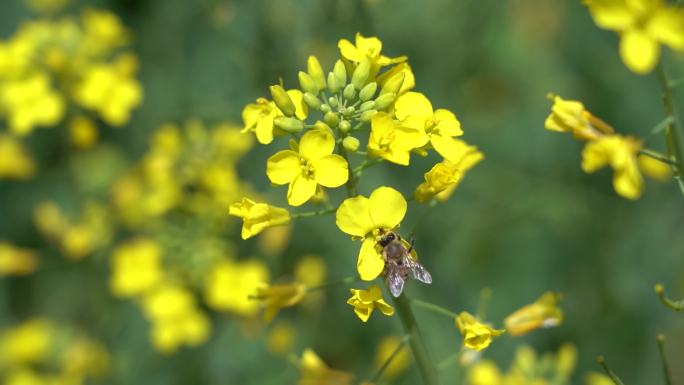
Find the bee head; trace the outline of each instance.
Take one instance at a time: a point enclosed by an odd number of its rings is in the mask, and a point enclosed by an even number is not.
[[[387,246],[390,242],[394,241],[396,238],[395,234],[391,232],[389,232],[381,237],[379,244],[383,247]]]

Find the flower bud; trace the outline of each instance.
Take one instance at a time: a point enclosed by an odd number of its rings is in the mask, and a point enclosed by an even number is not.
[[[372,109],[374,109],[376,104],[372,99],[361,104],[359,111],[362,112]]]
[[[276,117],[274,121],[275,126],[283,130],[288,132],[293,133],[301,132],[304,128],[304,124],[302,121],[295,118],[287,117]]]
[[[310,93],[314,95],[318,94],[319,90],[315,82],[311,77],[311,76],[304,72],[299,71],[298,76],[301,88],[305,93]]]
[[[345,149],[350,152],[356,152],[360,146],[360,142],[357,138],[349,136],[344,138],[342,144]]]
[[[352,100],[355,98],[356,94],[356,90],[352,84],[349,84],[344,88],[343,95],[347,100]]]
[[[327,86],[329,91],[332,93],[336,93],[343,87],[344,83],[339,80],[335,75],[333,72],[329,72],[327,78],[328,82]]]
[[[289,96],[283,88],[279,85],[270,86],[270,90],[273,100],[278,108],[282,111],[284,115],[289,116],[293,116],[295,113],[295,107],[292,101]]]
[[[351,124],[350,122],[346,120],[342,120],[339,124],[339,127],[337,128],[341,129],[339,130],[346,133],[347,132],[351,129]]]
[[[338,125],[339,119],[336,113],[332,112],[327,112],[324,116],[324,122],[330,126],[331,127],[335,127]]]
[[[399,72],[390,78],[389,78],[382,87],[380,94],[381,95],[388,93],[398,93],[402,86],[404,81],[405,76],[404,72]]]
[[[343,112],[344,115],[353,115],[356,110],[357,109],[353,106],[348,106],[350,107],[345,108]]]
[[[331,111],[331,109],[330,105],[326,104],[322,104],[320,107],[320,111],[324,113],[326,113]]]
[[[363,87],[359,93],[359,99],[364,102],[369,100],[372,99],[377,89],[377,83],[375,82],[371,82]]]
[[[371,119],[378,111],[374,109],[365,111],[360,115],[359,120],[361,120],[363,122],[369,122]]]
[[[384,110],[392,104],[396,98],[396,93],[387,93],[381,95],[377,98],[375,99],[376,109],[380,110]]]
[[[328,100],[328,104],[333,108],[338,107],[339,103],[337,98],[335,97],[329,97]]]
[[[309,56],[307,63],[307,71],[309,76],[315,81],[316,87],[320,90],[325,88],[326,86],[325,80],[325,76],[321,66],[318,60],[315,56]]]
[[[341,84],[340,88],[346,84],[347,80],[347,74],[346,69],[343,62],[339,59],[335,64],[333,69],[333,73],[334,75],[338,80]]]
[[[370,74],[371,64],[370,60],[365,59],[356,67],[352,76],[352,83],[356,89],[362,89],[368,79]]]
[[[304,101],[310,108],[315,109],[317,110],[321,108],[321,101],[313,94],[306,92],[303,97]]]

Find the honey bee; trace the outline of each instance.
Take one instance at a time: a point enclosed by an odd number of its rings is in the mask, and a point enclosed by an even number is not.
[[[412,242],[408,248],[400,236],[396,233],[390,231],[382,235],[378,242],[383,248],[382,253],[385,263],[385,281],[387,286],[394,297],[399,297],[402,293],[405,281],[410,277],[427,284],[431,284],[432,280],[431,274],[417,261],[412,257],[411,252],[413,248]]]

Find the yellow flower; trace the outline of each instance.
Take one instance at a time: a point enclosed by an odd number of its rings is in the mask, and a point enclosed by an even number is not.
[[[113,126],[122,126],[130,120],[131,111],[141,103],[143,98],[143,91],[140,83],[129,74],[122,73],[115,65],[100,64],[93,66],[86,71],[81,81],[76,85],[74,99],[84,107],[97,111],[105,122]]]
[[[7,275],[26,275],[34,272],[38,264],[35,252],[29,249],[21,248],[13,245],[7,242],[0,241],[0,276]]]
[[[92,9],[88,9],[82,14],[82,19],[84,38],[84,50],[93,55],[101,55],[111,51],[128,43],[130,39],[129,33],[118,18],[113,12]]]
[[[452,138],[463,134],[459,122],[453,113],[445,109],[438,109],[434,111],[430,102],[423,94],[415,92],[407,92],[399,97],[395,103],[395,115],[400,120],[402,125],[420,130],[426,134],[427,138],[434,149],[447,160],[454,162],[458,161],[458,143]],[[424,145],[424,143],[416,146],[417,147]]]
[[[506,330],[498,330],[482,323],[469,313],[467,312],[461,312],[455,319],[455,323],[463,337],[463,345],[467,348],[480,351],[488,347],[494,338],[504,333]]]
[[[620,195],[628,199],[638,199],[641,195],[643,191],[643,180],[639,170],[637,159],[637,155],[642,145],[638,139],[631,137],[626,137],[615,134],[616,135],[605,136],[587,143],[584,148],[582,155],[582,169],[588,173],[592,173],[608,164],[614,170],[613,181],[613,185],[616,192]]]
[[[255,132],[257,141],[262,144],[268,144],[272,142],[275,135],[282,135],[286,132],[275,126],[274,122],[276,118],[284,116],[284,113],[277,107],[275,103],[264,98],[258,98],[255,103],[246,105],[242,112],[242,117],[244,125],[242,132]],[[295,117],[301,120],[307,119],[307,108],[303,100],[303,93],[299,90],[293,89],[286,92],[293,103],[295,107]]]
[[[535,329],[552,327],[560,325],[563,319],[563,311],[558,305],[560,298],[559,294],[552,292],[546,292],[533,303],[525,306],[514,312],[504,319],[504,324],[507,331],[511,336],[521,336]]]
[[[62,95],[51,89],[48,75],[44,73],[36,73],[24,79],[7,81],[0,89],[0,110],[6,110],[10,130],[17,135],[27,135],[37,126],[54,126],[60,122],[65,112],[65,103]]]
[[[339,155],[334,154],[335,140],[331,132],[326,129],[315,129],[304,134],[299,142],[298,151],[286,150],[278,152],[268,159],[266,172],[271,182],[278,185],[289,184],[287,195],[288,203],[293,206],[298,206],[306,202],[314,196],[318,185],[331,188],[339,187],[348,181],[348,165],[345,159]]]
[[[259,302],[249,298],[259,285],[269,281],[269,272],[267,268],[260,260],[247,260],[239,262],[224,261],[217,264],[212,268],[205,282],[204,295],[207,304],[213,309],[220,311],[231,311],[243,316],[253,316],[259,309]]]
[[[317,255],[306,255],[299,259],[295,267],[294,274],[295,279],[299,282],[301,282],[309,287],[321,285],[325,279],[326,275],[326,265],[324,259]]]
[[[406,371],[409,366],[411,357],[410,350],[404,345],[399,352],[393,357],[391,362],[384,370],[382,378],[390,381]],[[401,344],[402,342],[401,338],[397,336],[385,336],[379,343],[376,349],[376,352],[374,364],[375,369],[378,370],[382,367]]]
[[[379,309],[384,315],[390,316],[394,314],[394,310],[392,306],[386,303],[382,297],[382,289],[377,285],[373,285],[366,290],[356,289],[350,289],[352,296],[348,299],[347,304],[353,306],[355,314],[364,322],[367,322],[375,308]]]
[[[381,67],[393,64],[404,62],[407,58],[403,56],[392,58],[387,57],[381,54],[382,48],[382,42],[376,37],[363,37],[360,33],[356,33],[355,38],[355,45],[346,39],[339,40],[338,45],[339,50],[342,57],[354,63],[361,63],[365,59],[369,59],[371,63],[371,68],[370,75],[372,79]]]
[[[243,239],[247,239],[258,234],[267,228],[277,226],[289,224],[291,219],[289,213],[286,209],[269,205],[264,203],[257,203],[244,197],[241,202],[230,205],[229,210],[230,215],[239,217],[243,219],[243,223],[241,235]]]
[[[303,353],[300,362],[301,377],[297,384],[300,385],[351,385],[354,378],[352,374],[346,372],[330,369],[311,349],[306,349]]]
[[[76,148],[83,149],[88,149],[92,147],[97,143],[98,135],[97,127],[94,121],[82,115],[80,115],[71,119],[69,123],[69,130],[71,142]]]
[[[482,153],[474,146],[470,146],[466,143],[460,140],[456,140],[458,148],[458,160],[453,163],[446,159],[436,165],[429,171],[424,176],[425,181],[418,186],[413,194],[417,202],[424,202],[436,196],[439,200],[443,201],[447,200],[460,183],[465,175],[465,173],[481,161],[484,157]]]
[[[498,367],[493,362],[486,360],[478,362],[468,370],[467,385],[500,385],[504,384],[503,377]]]
[[[53,326],[49,321],[39,318],[26,321],[13,328],[4,331],[0,336],[0,362],[5,362],[11,365],[38,363],[48,355],[53,339],[54,331]]]
[[[670,5],[661,0],[585,0],[595,22],[599,27],[616,31],[620,36],[620,56],[627,67],[632,71],[638,74],[645,74],[650,72],[658,62],[660,54],[660,44],[666,45],[675,50],[684,51],[684,9],[678,6]]]
[[[35,172],[35,165],[32,159],[18,139],[8,134],[0,134],[0,179],[8,178],[21,179],[26,179],[32,177]]]
[[[572,133],[577,139],[588,140],[596,139],[605,134],[612,134],[614,131],[612,127],[587,111],[581,102],[573,100],[565,100],[558,96],[553,96],[553,102],[552,111],[545,121],[545,128],[552,131]]]
[[[260,284],[256,289],[256,293],[250,299],[259,301],[265,307],[264,312],[264,320],[269,323],[277,314],[281,308],[294,306],[300,302],[306,293],[306,285],[297,282],[289,284],[273,285]]]
[[[266,343],[268,351],[272,354],[278,356],[284,356],[292,350],[295,338],[295,329],[291,323],[286,321],[281,321],[274,324],[269,331]]]
[[[376,113],[371,120],[371,130],[368,143],[368,151],[372,154],[394,163],[402,165],[408,165],[410,160],[410,151],[415,148],[422,146],[428,141],[427,137],[422,130],[402,125],[391,118],[391,116],[385,113]]]
[[[377,239],[380,235],[397,227],[405,215],[407,208],[407,202],[399,192],[389,187],[382,186],[372,192],[369,198],[361,196],[345,199],[338,208],[336,214],[336,225],[344,232],[355,237],[362,239],[362,245],[358,257],[357,267],[359,275],[363,280],[370,281],[381,275],[385,265]]]
[[[377,82],[380,87],[384,87],[388,80],[389,80],[394,76],[402,72],[404,76],[403,81],[397,95],[401,95],[409,91],[415,87],[415,77],[409,64],[405,62],[397,65],[379,75],[377,79]]]
[[[615,385],[611,378],[606,375],[602,373],[594,372],[589,372],[584,376],[585,384],[588,385]]]
[[[153,240],[144,238],[138,238],[127,242],[118,246],[113,250],[111,258],[111,265],[112,271],[110,279],[110,289],[115,296],[120,297],[133,297],[141,295],[151,289],[159,283],[163,276],[163,269],[161,263],[162,254],[163,252],[160,246]]]

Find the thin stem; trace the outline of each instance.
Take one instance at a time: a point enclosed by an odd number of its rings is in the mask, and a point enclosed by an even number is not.
[[[409,338],[409,343],[417,365],[423,379],[424,385],[439,385],[437,372],[428,354],[424,341],[421,336],[416,320],[411,308],[409,299],[404,292],[399,298],[392,297],[397,310],[397,314],[401,321],[405,331]]]
[[[665,155],[655,151],[646,148],[639,151],[639,155],[644,155],[662,162],[673,166],[677,166],[677,162],[669,158]]]
[[[309,292],[327,289],[331,287],[350,284],[354,282],[359,278],[350,276],[344,278],[324,283],[317,286],[308,287],[306,292]]]
[[[656,337],[660,356],[662,364],[665,380],[665,385],[672,385],[669,368],[666,357],[664,349],[665,335],[661,334]]]
[[[456,353],[452,354],[445,358],[437,364],[438,371],[439,370],[443,370],[449,367],[453,363],[458,361],[461,355],[461,351]]]
[[[672,116],[668,116],[664,119],[658,124],[651,129],[650,134],[651,135],[655,135],[660,133],[666,129],[669,125],[673,123],[674,120],[673,120]]]
[[[377,383],[396,356],[399,354],[409,340],[409,336],[405,334],[398,345],[392,352],[382,365],[376,372],[369,382],[373,383]]]
[[[673,158],[677,164],[674,168],[679,179],[684,178],[684,145],[681,130],[682,129],[678,111],[674,102],[673,90],[670,86],[670,82],[661,60],[657,68],[657,75],[661,88],[663,100],[664,111],[667,116],[672,116],[672,121],[665,129],[665,133],[668,150],[668,155]],[[681,191],[684,195],[684,190]]]
[[[382,158],[378,158],[368,159],[367,157],[367,159],[363,161],[360,165],[352,169],[352,173],[356,175],[357,178],[361,176],[362,172],[366,169],[376,165],[382,162],[383,160]]]
[[[457,318],[458,314],[438,305],[428,302],[416,299],[410,300],[413,305],[438,313],[445,315],[452,318]]]
[[[597,359],[598,364],[602,367],[607,376],[612,380],[615,385],[624,385],[623,383],[612,370],[608,367],[604,357],[600,355]]]
[[[655,291],[659,298],[662,304],[671,309],[675,311],[680,311],[684,310],[684,299],[678,301],[670,299],[666,296],[664,286],[659,283],[655,285]]]
[[[295,213],[291,214],[291,219],[300,218],[310,217],[329,214],[334,212],[337,210],[334,208],[326,208],[326,209],[315,211],[299,213]]]
[[[348,179],[346,184],[347,192],[348,197],[352,197],[358,195],[357,190],[356,179],[357,177],[353,171],[349,174]],[[339,147],[339,151],[346,161],[348,165],[351,165],[348,154],[344,146],[340,145]],[[342,140],[346,135],[340,131]]]

